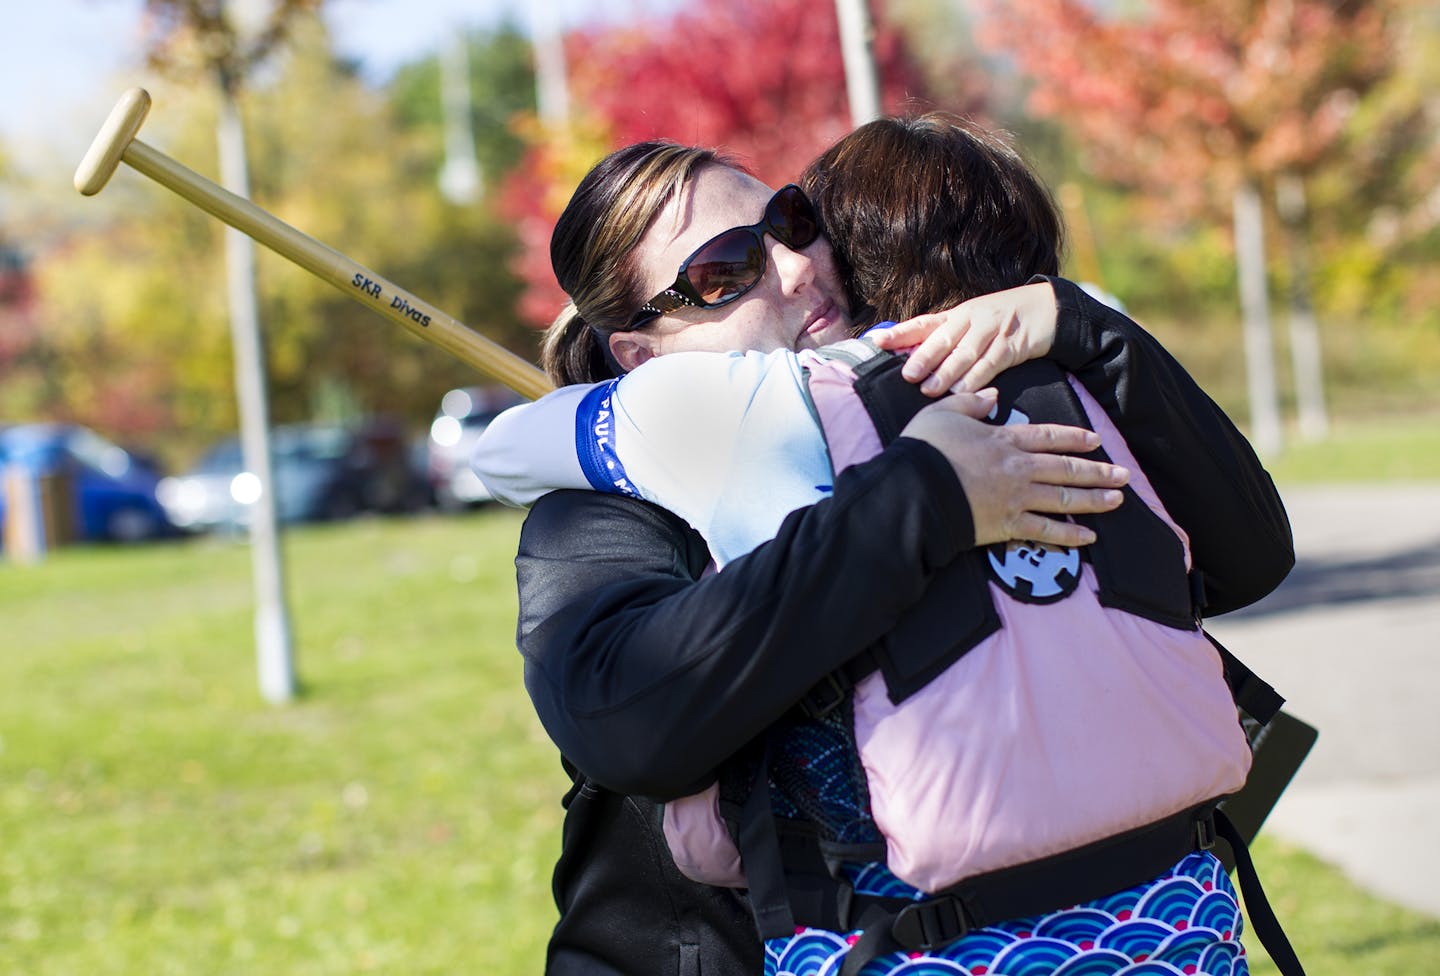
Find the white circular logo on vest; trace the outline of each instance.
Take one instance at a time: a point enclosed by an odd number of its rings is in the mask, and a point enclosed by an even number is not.
[[[1022,602],[1041,603],[1055,602],[1067,596],[1077,588],[1080,579],[1081,559],[1079,550],[1029,541],[1013,542],[991,545],[987,551],[992,577],[1009,594]]]

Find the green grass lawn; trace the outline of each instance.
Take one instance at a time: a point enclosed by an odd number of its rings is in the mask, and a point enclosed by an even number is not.
[[[511,511],[488,510],[463,517],[365,521],[289,532],[285,546],[303,696],[290,706],[265,705],[256,690],[248,549],[232,543],[199,541],[142,547],[61,549],[35,567],[0,567],[0,975],[201,974],[539,974],[553,913],[547,882],[558,842],[564,775],[524,696],[514,647],[513,551],[519,520]],[[1373,899],[1309,856],[1275,843],[1261,843],[1255,851],[1269,892],[1311,976],[1440,972],[1440,923]]]
[[[1382,481],[1440,481],[1440,413],[1432,410],[1407,416],[1379,416],[1365,421],[1343,420],[1336,422],[1330,435],[1322,441],[1302,442],[1292,434],[1286,447],[1278,456],[1266,459],[1266,466],[1278,483],[1360,483]]]
[[[263,704],[257,692],[247,548],[202,542],[131,549],[59,550],[38,568],[0,567],[0,974],[154,974],[539,973],[554,912],[548,896],[548,872],[558,844],[563,773],[524,696],[513,639],[515,516],[498,511],[471,518],[363,522],[290,532],[286,550],[303,697],[284,708]]]

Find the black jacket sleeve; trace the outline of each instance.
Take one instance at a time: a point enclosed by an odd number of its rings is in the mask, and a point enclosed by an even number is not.
[[[890,630],[901,613],[920,598],[931,576],[974,542],[969,508],[949,461],[927,444],[902,437],[873,460],[849,469],[837,480],[833,497],[790,514],[773,540],[729,564],[723,573],[704,573],[709,557],[702,539],[672,514],[638,500],[592,492],[558,491],[539,500],[524,523],[516,562],[520,605],[517,642],[525,658],[525,681],[541,723],[566,757],[598,782],[616,791],[669,799],[694,791],[704,775],[795,705],[817,682]]]
[[[1090,297],[1078,285],[1060,278],[1048,278],[1055,290],[1059,311],[1056,339],[1050,358],[1074,374],[1111,416],[1171,516],[1189,534],[1194,565],[1202,572],[1208,616],[1250,605],[1275,589],[1294,565],[1293,539],[1287,515],[1276,487],[1246,438],[1185,370],[1150,334],[1122,313]]]

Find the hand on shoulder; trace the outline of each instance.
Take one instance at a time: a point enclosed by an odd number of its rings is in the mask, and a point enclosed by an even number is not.
[[[1054,343],[1058,314],[1055,294],[1050,282],[1042,281],[971,299],[943,312],[919,316],[873,334],[877,346],[892,351],[911,349],[902,373],[908,381],[920,383],[923,393],[937,397],[948,390],[975,391],[987,386],[1002,370],[1048,354]]]
[[[1097,448],[1100,435],[1082,428],[1053,424],[990,425],[974,418],[983,395],[959,394],[923,408],[903,429],[902,436],[923,440],[939,450],[952,465],[971,508],[977,546],[1012,540],[1028,540],[1066,546],[1086,545],[1094,541],[1094,532],[1083,526],[1054,516],[1102,512],[1116,508],[1124,498],[1120,489],[1127,483],[1130,471],[1120,466],[1073,456]]]

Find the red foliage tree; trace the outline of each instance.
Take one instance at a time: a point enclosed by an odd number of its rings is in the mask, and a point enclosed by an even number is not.
[[[700,0],[677,13],[668,24],[593,32],[574,37],[570,52],[572,89],[592,112],[608,122],[616,146],[658,137],[699,144],[719,144],[748,160],[761,179],[771,182],[793,179],[815,154],[851,129],[835,5],[811,0]],[[873,48],[885,105],[895,109],[909,96],[922,96],[920,74],[905,52],[898,33],[878,23]]]
[[[514,268],[528,286],[521,300],[521,314],[538,325],[549,324],[565,300],[550,271],[548,245],[554,221],[588,166],[607,150],[648,138],[723,147],[740,158],[762,179],[775,185],[792,180],[819,151],[851,129],[836,10],[833,3],[814,0],[697,0],[665,20],[637,26],[598,29],[566,37],[568,84],[577,119],[564,134],[534,128],[531,153],[506,184],[502,205],[517,227],[521,248]],[[925,98],[924,84],[897,31],[876,19],[873,47],[885,110],[894,111]],[[975,111],[978,102],[958,109]]]
[[[1088,163],[1099,174],[1154,191],[1190,213],[1217,202],[1227,204],[1238,183],[1309,171],[1335,149],[1357,98],[1387,74],[1394,60],[1391,19],[1400,0],[1151,0],[1136,17],[1115,17],[1085,0],[982,0],[984,15],[978,37],[986,48],[1011,55],[1034,85],[1029,104],[1037,114],[1052,117],[1074,133]]]
[[[1412,0],[1150,0],[1135,17],[1112,16],[1087,0],[982,0],[985,18],[979,38],[985,47],[1011,54],[1034,85],[1030,107],[1070,128],[1094,171],[1150,192],[1151,198],[1182,213],[1197,213],[1223,201],[1233,205],[1253,435],[1262,451],[1280,448],[1281,429],[1271,347],[1262,227],[1266,202],[1279,189],[1282,206],[1267,206],[1287,231],[1291,261],[1291,334],[1303,434],[1319,436],[1326,429],[1318,335],[1309,307],[1303,237],[1304,177],[1343,146],[1342,135],[1359,98],[1394,69],[1397,14]]]

